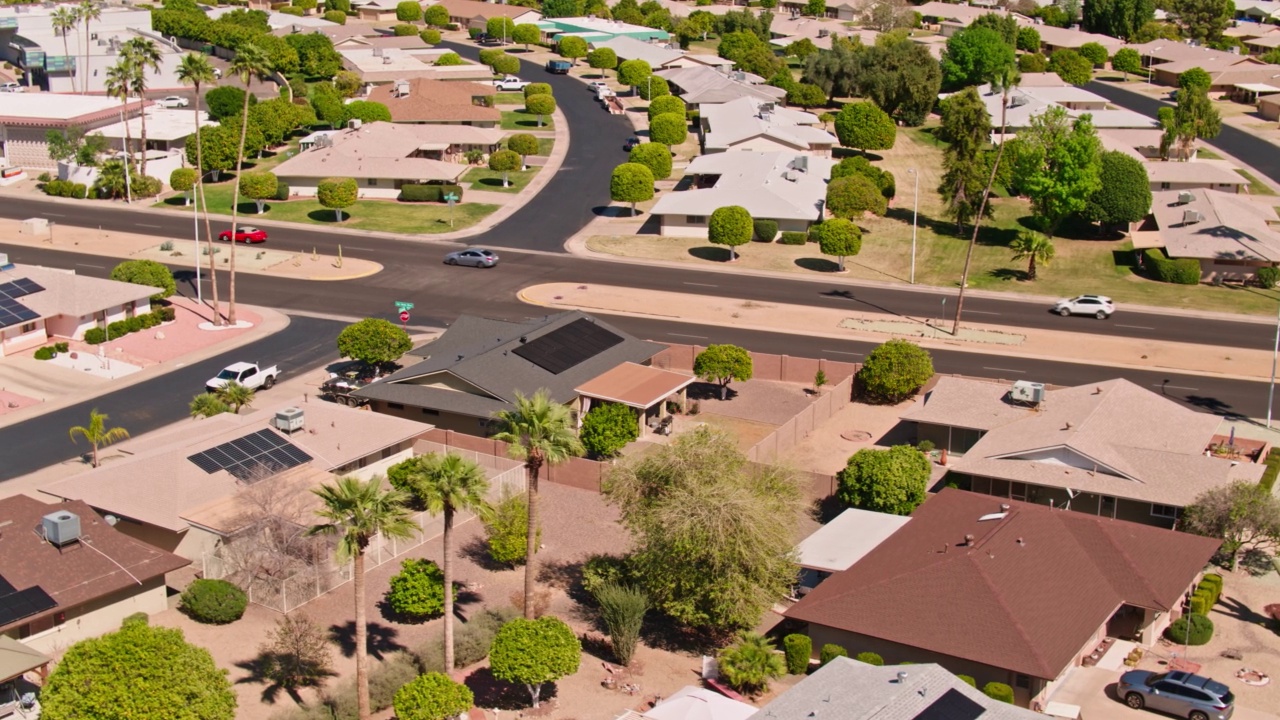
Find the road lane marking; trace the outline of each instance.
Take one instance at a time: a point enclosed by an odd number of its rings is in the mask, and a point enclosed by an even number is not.
[[[105,266],[80,263],[75,264],[79,267],[86,267],[100,269],[105,269]]]
[[[984,366],[983,369],[988,370],[1000,372],[1005,372],[1021,374],[1025,374],[1027,372],[1023,370],[993,367],[988,367]]]
[[[996,315],[997,316],[1002,313],[988,311],[968,310],[967,313],[970,314]]]
[[[820,352],[836,354],[841,354],[855,356],[862,356],[864,353],[859,353],[843,351],[839,351],[833,350],[825,349]]]
[[[1163,384],[1153,384],[1152,387],[1159,387],[1163,389],[1177,389],[1191,391],[1197,391],[1198,388],[1189,387]]]
[[[153,228],[158,229],[162,227],[158,225],[146,224],[144,224],[138,223],[137,225],[138,227]]]
[[[700,336],[684,334],[676,333],[666,333],[669,335],[677,337],[682,337],[698,339],[709,339],[705,336]]]
[[[1135,329],[1154,330],[1154,327],[1142,326],[1129,325],[1121,324],[1116,324],[1116,327]]]
[[[52,213],[47,213],[47,212],[43,214],[48,216],[55,217],[66,217],[66,215],[64,214]]]
[[[682,284],[691,286],[710,287],[714,288],[719,286],[718,285],[701,283],[685,282]]]

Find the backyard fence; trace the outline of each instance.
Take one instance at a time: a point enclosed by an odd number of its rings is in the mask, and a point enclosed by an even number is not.
[[[753,379],[759,380],[811,384],[819,370],[825,374],[829,383],[835,384],[848,377],[852,377],[859,368],[859,364],[816,358],[809,358],[754,352],[750,352],[753,362]],[[667,348],[653,358],[653,365],[658,368],[692,372],[695,357],[707,346],[678,344],[667,344]]]
[[[818,395],[817,399],[761,440],[747,451],[748,458],[754,462],[765,463],[775,462],[804,440],[810,432],[850,404],[853,397],[854,376],[850,374],[832,387]]]
[[[564,462],[556,465],[544,465],[539,479],[550,482],[600,493],[607,464],[583,458],[571,458]],[[484,438],[453,431],[436,428],[425,433],[423,437],[440,444],[452,451],[467,450],[509,462],[514,462],[523,467],[523,462],[508,460],[509,444],[490,438]]]

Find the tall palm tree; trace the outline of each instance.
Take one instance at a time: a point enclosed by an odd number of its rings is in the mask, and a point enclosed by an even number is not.
[[[214,325],[222,325],[222,317],[218,300],[215,255],[213,251],[214,238],[212,234],[209,215],[204,192],[204,180],[205,174],[203,166],[202,145],[199,138],[202,100],[201,85],[214,83],[217,78],[213,67],[205,54],[189,53],[182,58],[177,68],[177,77],[185,85],[192,85],[195,90],[195,99],[192,105],[196,147],[198,206],[203,209],[209,260],[209,276],[214,314]],[[198,230],[197,231],[197,248],[199,243]]]
[[[1001,160],[1005,150],[1007,138],[1007,110],[1009,106],[1009,94],[1021,81],[1020,73],[1016,64],[1009,63],[994,70],[989,79],[990,91],[1002,93],[1000,132],[1000,143],[987,185],[984,190],[975,220],[971,240],[967,250],[956,306],[953,335],[958,334],[968,276],[970,270],[972,256],[993,185],[997,176]]]
[[[514,410],[498,412],[496,416],[500,430],[494,437],[498,440],[509,443],[509,453],[512,457],[525,460],[528,470],[528,522],[524,587],[524,613],[526,618],[533,619],[534,604],[532,600],[536,573],[535,557],[538,522],[537,500],[540,471],[544,464],[555,465],[583,453],[583,446],[574,432],[569,408],[550,399],[549,391],[542,389],[529,398],[517,392]]]
[[[106,422],[109,416],[92,409],[90,415],[90,420],[88,426],[74,426],[68,431],[73,444],[77,437],[83,437],[92,447],[91,463],[95,469],[99,466],[98,452],[100,448],[115,442],[129,438],[129,434],[127,430],[121,427],[106,428]]]
[[[308,532],[312,535],[324,534],[337,536],[336,557],[341,564],[352,560],[355,603],[355,632],[358,715],[361,720],[368,720],[371,714],[367,667],[367,628],[365,594],[365,552],[372,539],[379,534],[386,538],[410,538],[418,528],[409,519],[405,504],[408,494],[393,488],[384,488],[381,476],[364,481],[351,477],[341,477],[335,483],[323,485],[313,491],[321,499],[322,507],[315,512],[322,522],[311,527]]]
[[[126,202],[131,204],[131,192],[128,181],[132,165],[131,135],[129,127],[128,109],[127,105],[132,89],[132,82],[133,68],[123,57],[108,69],[104,83],[107,96],[121,99],[123,106],[122,113],[125,132],[124,151],[125,157],[124,161],[126,186]]]
[[[265,79],[271,71],[270,61],[264,52],[255,45],[247,44],[239,49],[229,65],[229,72],[240,79],[245,87],[244,104],[242,108],[241,131],[237,155],[236,178],[233,191],[232,218],[230,237],[235,238],[237,229],[238,205],[248,121],[248,108],[252,82],[254,78]],[[236,325],[236,296],[235,283],[236,261],[236,244],[233,240],[231,244],[228,273],[229,279],[229,302],[227,322],[232,325]]]
[[[140,99],[140,111],[142,156],[140,174],[146,176],[147,159],[145,96],[147,89],[147,71],[158,73],[160,69],[162,56],[156,44],[150,39],[143,37],[135,37],[125,42],[121,52],[121,58],[127,61],[133,70],[129,88]]]
[[[432,515],[443,514],[443,559],[442,564],[445,591],[444,604],[444,662],[446,674],[454,669],[453,609],[454,605],[452,549],[452,533],[455,514],[461,511],[470,511],[485,515],[488,507],[485,497],[490,487],[485,472],[478,464],[452,453],[442,456],[432,454],[417,456],[409,476],[413,488],[412,492]]]
[[[64,57],[69,61],[73,91],[79,76],[74,62],[70,62],[71,59],[67,37],[69,33],[73,31],[79,23],[80,17],[76,9],[68,6],[60,6],[50,16],[52,27],[56,33],[62,36],[64,47]]]
[[[88,90],[90,73],[89,68],[90,43],[91,39],[90,28],[91,21],[101,19],[101,8],[92,0],[82,0],[76,9],[77,16],[84,24],[84,33],[85,43],[84,48],[85,66],[82,73],[84,80],[82,94],[86,94]]]
[[[1055,255],[1055,249],[1051,240],[1043,234],[1023,229],[1010,244],[1010,248],[1014,253],[1012,260],[1016,261],[1025,259],[1029,260],[1027,279],[1033,281],[1037,279],[1037,263],[1048,265]]]

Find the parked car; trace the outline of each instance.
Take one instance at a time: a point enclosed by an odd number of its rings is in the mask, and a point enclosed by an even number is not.
[[[0,84],[0,92],[20,93],[25,91],[25,87],[16,82],[11,81]]]
[[[268,235],[265,230],[251,226],[242,226],[237,229],[235,234],[236,242],[256,244],[266,242]],[[231,230],[225,230],[220,233],[219,240],[226,242],[231,241]]]
[[[163,108],[184,108],[189,106],[189,101],[187,98],[180,96],[168,96],[157,101],[158,105]]]
[[[640,145],[642,143],[638,137],[633,136],[628,138],[624,144],[624,151],[629,153],[632,149]]]
[[[445,256],[444,262],[448,265],[464,265],[474,267],[493,267],[498,264],[499,258],[497,254],[489,250],[481,248],[469,248],[465,250],[452,252]]]
[[[1115,310],[1115,305],[1109,297],[1097,295],[1081,295],[1073,298],[1059,300],[1053,307],[1053,312],[1065,317],[1071,315],[1087,315],[1106,320]]]
[[[258,363],[238,362],[228,366],[206,382],[206,391],[215,392],[220,388],[232,382],[236,382],[250,389],[270,389],[275,383],[279,374],[278,367],[274,365],[266,368],[260,368]]]
[[[1158,674],[1143,670],[1133,670],[1123,674],[1117,685],[1117,693],[1129,707],[1136,709],[1151,709],[1191,720],[1230,720],[1234,710],[1234,695],[1226,685],[1209,678],[1182,671],[1176,671]]]
[[[606,90],[610,89],[607,83],[603,81],[593,81],[587,84],[589,90],[598,94],[602,89]]]
[[[501,79],[494,80],[493,84],[498,90],[505,91],[521,91],[531,83],[514,76],[509,75]]]
[[[551,60],[546,63],[545,68],[547,72],[554,74],[568,74],[572,66],[570,62],[561,60]]]

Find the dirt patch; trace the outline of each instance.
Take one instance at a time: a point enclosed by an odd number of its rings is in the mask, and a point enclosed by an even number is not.
[[[677,417],[675,428],[675,435],[691,431],[702,425],[706,425],[729,433],[737,439],[739,450],[745,453],[776,429],[775,425],[715,413],[703,412],[695,416],[687,416]]]

